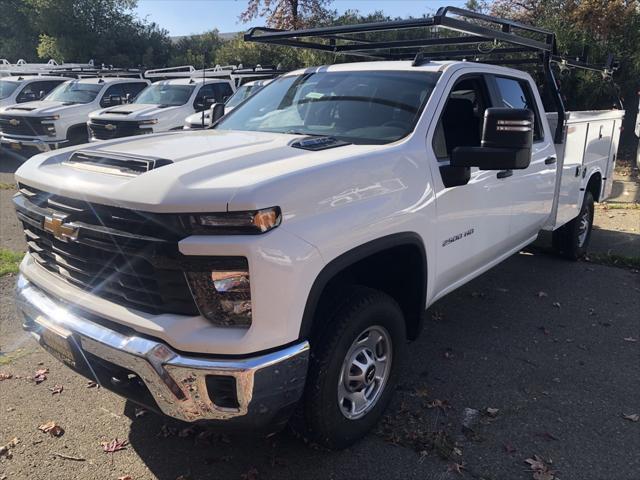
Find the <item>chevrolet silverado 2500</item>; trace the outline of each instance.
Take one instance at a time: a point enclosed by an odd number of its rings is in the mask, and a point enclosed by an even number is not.
[[[334,448],[345,447],[365,435],[385,410],[402,370],[406,341],[419,335],[424,308],[534,241],[541,229],[553,230],[554,244],[566,257],[577,258],[586,251],[591,230],[594,201],[602,201],[609,193],[623,111],[565,112],[558,89],[549,91],[557,110],[546,115],[536,82],[524,71],[475,61],[435,60],[414,51],[415,59],[340,64],[287,72],[208,129],[149,135],[45,153],[26,162],[16,173],[20,191],[13,199],[29,245],[17,284],[17,304],[25,325],[48,351],[77,371],[128,398],[179,420],[219,424],[225,428],[274,429],[286,424],[294,411],[295,425],[313,440]],[[552,33],[457,9],[443,9],[435,17],[380,24],[332,27],[299,31],[251,30],[246,40],[298,46],[302,37],[310,48],[326,49],[326,39],[340,38],[333,48],[362,52],[369,47],[378,58],[387,46],[375,41],[343,43],[349,34],[428,25],[478,35],[479,44],[492,36],[543,53],[546,84],[555,87],[552,65],[556,60]],[[478,17],[498,28],[474,24]]]
[[[88,139],[86,122],[90,113],[96,109],[122,103],[127,95],[133,97],[149,84],[149,81],[139,78],[98,77],[69,80],[61,84],[41,100],[9,106],[0,109],[0,142],[4,145],[17,150],[28,148],[42,152],[66,146],[86,143]]]

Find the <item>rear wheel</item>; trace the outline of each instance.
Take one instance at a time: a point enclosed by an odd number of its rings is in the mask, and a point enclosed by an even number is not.
[[[582,257],[586,254],[593,226],[594,210],[594,200],[591,192],[586,191],[584,197],[582,206],[578,216],[557,230],[553,234],[553,245],[556,250],[568,259],[576,260]]]
[[[405,323],[401,309],[393,299],[384,293],[364,287],[353,287],[336,302],[336,307],[325,328],[312,343],[312,353],[302,409],[305,434],[312,440],[329,448],[345,448],[361,438],[374,427],[388,405],[397,382],[406,345]]]

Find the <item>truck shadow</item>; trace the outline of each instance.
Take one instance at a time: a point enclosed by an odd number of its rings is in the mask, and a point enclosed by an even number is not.
[[[145,463],[153,476],[161,480],[190,479],[395,479],[455,478],[448,467],[460,459],[474,478],[530,478],[521,468],[525,453],[505,454],[505,445],[517,445],[518,452],[539,452],[563,460],[562,469],[590,476],[581,465],[590,465],[583,439],[596,428],[609,432],[590,441],[602,457],[614,461],[615,453],[623,450],[633,434],[618,435],[599,420],[598,407],[605,402],[612,411],[623,411],[635,388],[627,381],[634,368],[633,350],[615,347],[634,327],[633,312],[638,310],[637,294],[608,301],[615,291],[637,287],[637,275],[630,271],[582,262],[571,262],[534,250],[520,253],[439,301],[427,311],[424,332],[410,347],[400,386],[384,419],[372,433],[346,451],[331,452],[308,445],[287,430],[267,438],[229,435],[173,421],[150,413],[136,419],[132,404],[125,411],[132,420],[129,438],[130,445]],[[440,450],[432,438],[443,438],[463,451],[463,459]],[[602,369],[612,354],[607,344],[619,349],[615,370]],[[501,411],[497,419],[489,419],[482,413],[488,406]],[[563,437],[562,442],[546,439],[540,432]],[[581,278],[580,295],[566,285],[574,285]],[[470,412],[475,414],[478,423],[468,426]],[[566,424],[581,425],[575,432],[566,430]],[[584,391],[591,392],[585,401]]]

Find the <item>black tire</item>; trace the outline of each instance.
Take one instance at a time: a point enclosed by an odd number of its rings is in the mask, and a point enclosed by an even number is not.
[[[335,300],[333,313],[329,315],[325,327],[312,342],[310,363],[302,406],[302,422],[303,434],[312,441],[331,449],[342,449],[352,444],[367,434],[379,420],[391,399],[398,380],[406,347],[406,328],[402,311],[394,299],[381,292],[366,287],[351,287]],[[391,359],[385,382],[380,381],[377,394],[369,409],[365,410],[359,418],[348,418],[343,414],[338,401],[340,377],[347,354],[352,358],[353,348],[362,348],[353,344],[357,339],[369,338],[367,334],[361,337],[369,328],[374,334],[386,331],[390,340],[390,354],[385,356]],[[369,378],[368,371],[361,376]],[[368,379],[372,384],[379,381]]]
[[[585,191],[583,202],[580,212],[577,217],[560,228],[553,232],[553,247],[563,256],[572,260],[576,260],[584,256],[587,252],[593,226],[594,210],[594,199],[591,192]]]

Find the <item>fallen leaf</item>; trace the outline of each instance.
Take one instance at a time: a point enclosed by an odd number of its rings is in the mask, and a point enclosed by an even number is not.
[[[426,406],[430,409],[434,408],[438,408],[442,410],[445,413],[447,408],[448,409],[452,408],[450,404],[445,400],[435,399],[434,401],[428,402]]]
[[[11,449],[15,447],[20,442],[17,437],[15,437],[5,445],[4,446],[0,446],[0,457],[12,458],[12,453]]]
[[[63,392],[64,387],[61,385],[56,384],[53,388],[49,387],[48,389],[52,392],[52,395],[59,394]]]
[[[529,465],[532,472],[532,478],[535,480],[555,480],[555,473],[550,467],[544,459],[537,455],[534,455],[533,458],[529,458],[524,461]]]
[[[38,429],[45,433],[49,433],[51,436],[58,437],[62,436],[64,433],[64,429],[51,420],[39,426]]]
[[[490,417],[495,418],[499,412],[499,409],[495,408],[487,407],[485,410],[486,414]]]
[[[553,305],[553,307],[557,308],[561,308],[561,306],[560,302],[555,302],[551,305]]]
[[[113,453],[122,450],[126,449],[126,445],[129,443],[125,440],[119,440],[116,438],[108,442],[102,442],[101,445],[105,453]]]
[[[133,480],[133,477],[129,475],[123,475],[125,476],[121,476],[116,480]]]
[[[0,373],[0,381],[8,380],[9,379],[13,378],[13,376],[12,374]]]
[[[138,407],[135,408],[135,412],[134,414],[136,418],[142,417],[148,413],[146,409]]]
[[[626,337],[625,336],[624,341],[631,342],[638,342],[638,339],[633,337]]]
[[[630,421],[635,422],[636,422],[640,421],[640,414],[623,414],[623,418]]]
[[[543,298],[548,296],[548,294],[547,293],[543,291],[540,291],[536,293],[536,296],[539,298]]]
[[[47,379],[47,375],[49,372],[48,368],[43,368],[45,369],[37,369],[35,373],[33,379],[37,385],[38,384],[41,383]]]
[[[95,388],[100,386],[95,382],[93,381],[88,381],[86,387],[87,388]]]
[[[461,475],[464,473],[461,471],[466,469],[463,463],[454,463],[450,465],[449,464],[448,471],[457,473]]]
[[[515,453],[517,450],[512,444],[508,443],[507,443],[503,445],[503,446],[506,453],[511,454]]]
[[[419,387],[418,386],[415,390],[415,395],[418,397],[422,398],[426,398],[429,396],[429,392],[427,388],[423,386]]]
[[[503,293],[508,293],[509,291],[508,289],[504,288],[497,288],[496,290]]]

